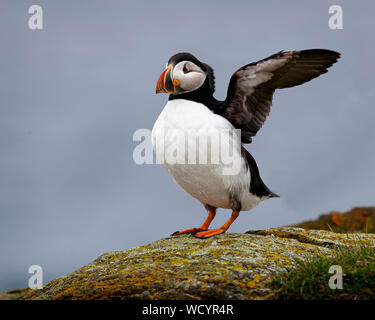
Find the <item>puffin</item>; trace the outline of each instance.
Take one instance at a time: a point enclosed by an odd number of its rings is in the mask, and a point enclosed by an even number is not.
[[[243,145],[251,143],[253,138],[261,128],[270,112],[275,90],[293,87],[309,81],[325,73],[341,57],[339,52],[323,49],[311,49],[296,51],[281,51],[259,61],[247,64],[236,71],[230,79],[225,100],[221,101],[214,98],[215,86],[214,69],[188,52],[178,53],[172,56],[157,81],[156,94],[162,93],[169,94],[169,99],[153,126],[151,137],[153,147],[158,163],[162,163],[177,184],[189,194],[200,201],[209,213],[202,226],[174,232],[171,236],[190,234],[199,239],[205,239],[224,233],[238,217],[241,211],[249,211],[265,200],[280,197],[268,188],[261,178],[256,161]],[[199,149],[204,146],[203,150],[212,155],[216,150],[229,148],[234,159],[240,159],[237,169],[228,174],[228,161],[223,159],[207,161],[205,157],[201,160]],[[228,209],[232,211],[230,219],[220,228],[209,229],[218,208]],[[216,135],[221,139],[212,139]],[[194,154],[190,159],[188,153]],[[169,151],[169,157],[165,156]]]

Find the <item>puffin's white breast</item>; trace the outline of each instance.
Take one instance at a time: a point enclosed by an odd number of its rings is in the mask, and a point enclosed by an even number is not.
[[[155,123],[152,132],[152,142],[156,157],[165,167],[175,180],[185,191],[205,204],[221,208],[231,208],[230,194],[236,193],[241,200],[243,210],[249,210],[258,204],[260,199],[249,192],[250,180],[250,173],[242,161],[236,174],[223,174],[224,164],[220,157],[218,162],[203,164],[200,155],[194,158],[199,163],[192,163],[188,156],[199,154],[196,142],[206,141],[209,160],[212,150],[218,150],[218,143],[233,143],[233,126],[224,118],[215,114],[203,104],[182,99],[169,100]],[[186,152],[174,152],[174,157],[176,164],[167,163],[164,159],[166,154],[176,151],[176,144]],[[233,158],[241,159],[241,145],[229,146],[233,152]],[[212,138],[220,135],[220,141]],[[184,140],[179,139],[183,132]]]

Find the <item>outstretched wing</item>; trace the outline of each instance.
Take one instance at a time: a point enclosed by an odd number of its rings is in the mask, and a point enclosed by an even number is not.
[[[340,54],[334,51],[319,49],[310,49],[312,50],[294,51],[282,51],[260,61],[246,65],[235,72],[231,78],[228,89],[227,97],[220,109],[214,112],[228,119],[236,129],[241,129],[242,135],[242,142],[249,143],[263,125],[270,111],[274,92],[277,89],[287,88],[302,84],[327,72],[327,69],[335,63],[339,58]]]

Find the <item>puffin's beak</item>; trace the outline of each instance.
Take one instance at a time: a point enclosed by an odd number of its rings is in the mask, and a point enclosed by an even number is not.
[[[177,84],[178,80],[173,80],[171,75],[173,71],[173,66],[169,65],[162,73],[159,78],[157,82],[156,89],[156,94],[161,93],[166,93],[173,94],[175,91],[174,85],[179,85]]]

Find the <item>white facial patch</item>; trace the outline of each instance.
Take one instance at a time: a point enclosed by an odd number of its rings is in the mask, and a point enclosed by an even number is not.
[[[175,66],[173,70],[173,79],[179,80],[179,87],[183,93],[194,91],[202,86],[208,74],[198,66],[192,62],[188,61],[182,61]]]

